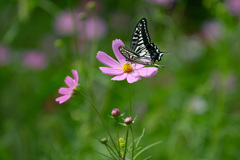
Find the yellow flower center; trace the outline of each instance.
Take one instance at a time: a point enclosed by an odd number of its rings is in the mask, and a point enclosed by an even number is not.
[[[126,72],[131,72],[133,69],[132,65],[130,63],[126,62],[122,67],[123,71]]]

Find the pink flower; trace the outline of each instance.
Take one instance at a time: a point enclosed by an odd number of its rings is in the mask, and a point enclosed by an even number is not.
[[[240,0],[227,0],[226,2],[227,6],[231,13],[235,15],[240,16]]]
[[[94,17],[89,17],[91,18],[86,19],[85,25],[86,25],[85,31],[86,37],[87,39],[92,40],[95,38],[99,38],[100,39],[105,35],[106,31],[106,26],[105,22],[101,19],[97,17],[93,18]]]
[[[137,81],[141,79],[141,77],[151,77],[156,75],[158,71],[159,70],[155,67],[145,67],[144,65],[140,64],[131,63],[126,61],[125,57],[121,54],[118,48],[121,46],[125,46],[121,40],[117,39],[113,41],[112,46],[114,53],[119,62],[118,62],[111,57],[109,56],[105,53],[101,51],[100,50],[97,54],[97,59],[105,65],[109,67],[99,67],[101,71],[105,74],[112,75],[117,75],[110,80],[115,80],[120,81],[126,79],[127,79],[128,83],[132,83]]]
[[[72,72],[74,79],[70,78],[72,77],[67,76],[64,81],[65,81],[65,82],[69,88],[62,87],[58,90],[59,94],[62,94],[63,96],[56,98],[56,101],[60,103],[58,104],[61,104],[68,100],[72,95],[76,94],[77,89],[79,85],[78,82],[78,72],[76,70],[72,70]]]
[[[145,0],[147,1],[155,3],[162,6],[168,6],[172,5],[175,1],[176,0]]]
[[[74,20],[75,21],[78,22],[77,19],[76,14],[74,13],[69,12],[71,11],[66,11],[62,13],[56,18],[55,23],[55,28],[59,34],[65,35],[69,35],[73,34],[75,29],[76,29],[75,24]]]
[[[10,60],[10,53],[9,49],[5,47],[0,44],[0,66],[4,66],[9,64]]]
[[[45,69],[47,65],[47,59],[45,55],[45,54],[42,53],[37,51],[30,51],[26,53],[23,60],[23,64],[27,67],[32,69],[39,70]]]
[[[207,21],[204,23],[200,32],[204,39],[208,41],[213,41],[219,39],[221,37],[223,29],[221,25],[218,21],[214,20],[210,20],[208,21]]]

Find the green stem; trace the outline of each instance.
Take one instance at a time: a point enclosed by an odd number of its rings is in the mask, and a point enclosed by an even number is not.
[[[106,145],[106,147],[108,150],[111,156],[115,159],[114,155],[118,157],[117,153],[115,153],[113,149],[108,145]],[[113,152],[114,154],[115,155],[112,154]]]
[[[114,146],[114,147],[118,153],[119,154],[119,158],[120,156],[121,158],[120,153],[117,149],[116,145],[108,129],[103,119],[100,114],[96,108],[96,107],[91,99],[82,93],[80,93],[84,98],[88,100],[91,105],[96,112],[100,119],[102,123],[110,138]]]
[[[128,82],[128,86],[129,98],[129,103],[130,101],[129,108],[129,117],[131,117],[132,104],[131,103],[131,95],[130,84]]]
[[[133,160],[134,156],[134,144],[135,146],[134,141],[134,136],[132,127],[130,125],[130,129],[132,134],[132,160]]]
[[[74,34],[73,38],[75,50],[76,50],[75,53],[76,53],[76,57],[79,58],[79,53],[78,40],[77,36],[78,34],[77,27],[78,29],[77,23],[76,16],[75,18],[74,12],[72,6],[71,7],[71,18],[73,19],[74,27]]]
[[[128,138],[129,126],[127,126],[126,139],[125,148],[123,160],[125,160],[127,147]]]
[[[119,136],[119,127],[118,123],[119,119],[117,118],[116,117],[117,125],[116,127],[117,131],[117,139],[118,145],[117,143],[118,146],[119,152],[120,154],[120,149]]]
[[[108,147],[106,146],[107,149],[110,154],[114,160],[117,160],[112,154]],[[109,158],[110,158],[110,157],[109,156]]]

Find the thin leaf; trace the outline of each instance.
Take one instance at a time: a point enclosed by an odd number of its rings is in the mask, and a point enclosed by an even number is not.
[[[145,127],[143,130],[143,131],[136,144],[136,148],[137,148],[140,141],[144,135],[145,131]]]
[[[152,157],[153,156],[150,156],[144,159],[145,160],[146,160]]]
[[[144,148],[140,151],[134,156],[134,159],[137,159],[135,158],[141,154],[141,153],[150,148],[162,142],[160,141],[158,142],[156,142],[152,144],[147,146],[147,147]]]
[[[109,159],[113,159],[113,160],[115,159],[107,155],[102,153],[95,150],[95,152],[108,158]]]
[[[144,135],[145,129],[143,129],[143,131],[141,135],[141,137],[140,135],[137,139],[136,137],[134,141],[136,145],[136,149],[138,145],[138,144]],[[131,148],[132,147],[132,143],[128,145],[130,146],[127,148]],[[138,147],[137,151],[139,149]]]

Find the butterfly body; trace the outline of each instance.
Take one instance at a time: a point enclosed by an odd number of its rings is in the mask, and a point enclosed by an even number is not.
[[[161,57],[165,54],[165,52],[161,52],[159,48],[153,43],[151,41],[147,26],[147,20],[144,18],[142,18],[138,23],[135,28],[133,33],[131,42],[130,49],[126,47],[119,47],[119,50],[126,59],[127,60],[136,63],[147,65],[154,65],[157,67],[162,67],[163,69],[163,66],[155,64],[157,62],[161,61]],[[150,62],[143,61],[142,59],[146,59],[150,61]]]

